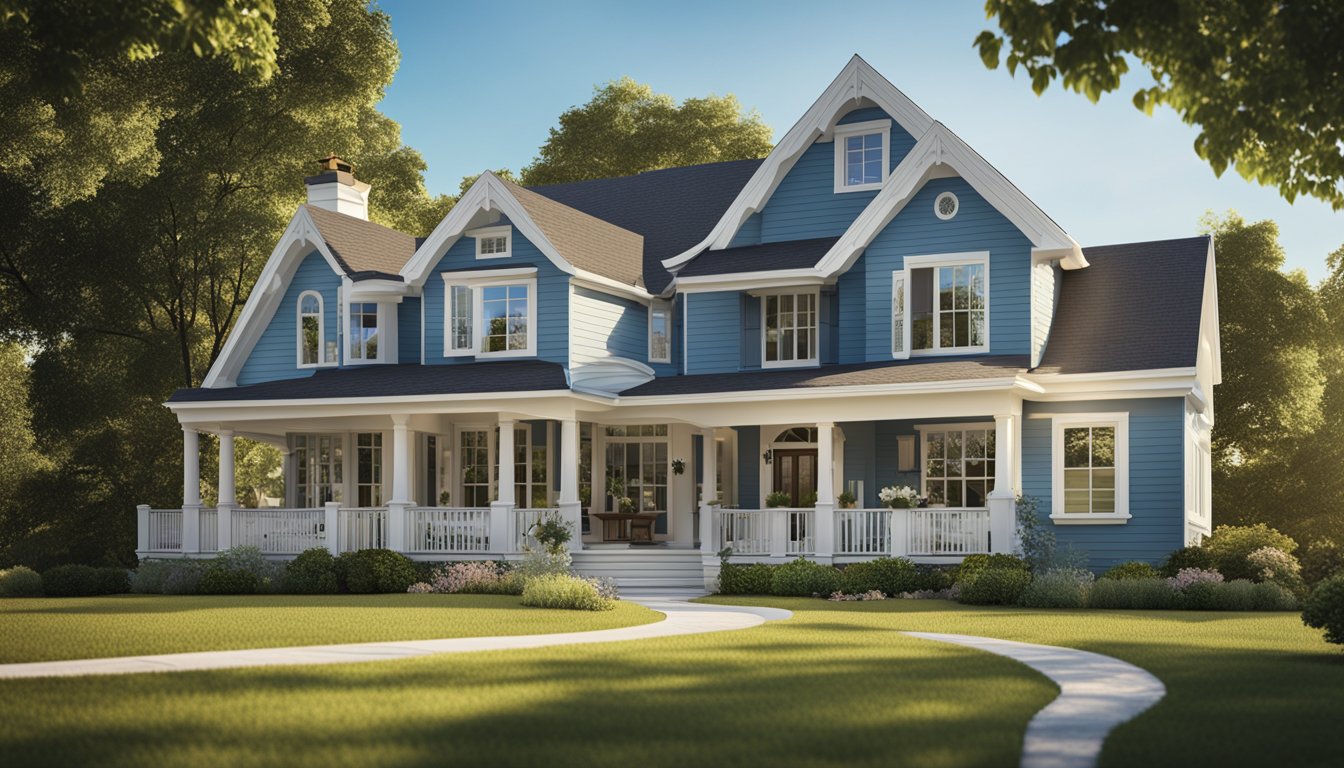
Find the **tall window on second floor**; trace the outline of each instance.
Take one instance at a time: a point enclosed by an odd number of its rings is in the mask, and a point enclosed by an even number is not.
[[[817,292],[769,294],[762,297],[763,321],[763,346],[762,363],[764,367],[774,367],[805,364],[817,362],[818,296]]]
[[[526,351],[529,347],[530,328],[529,323],[529,293],[527,285],[496,285],[483,287],[481,291],[481,309],[482,325],[479,352],[483,354]]]
[[[911,354],[962,353],[984,352],[989,349],[988,280],[988,259],[979,255],[968,255],[965,261],[953,260],[926,266],[924,257],[907,257],[908,269],[893,272],[892,331],[893,357],[904,357]]]
[[[525,279],[511,282],[492,282],[468,281],[445,284],[445,356],[471,356],[492,357],[525,356],[535,354],[537,322],[535,300],[535,280]]]
[[[650,306],[648,319],[649,325],[648,358],[649,362],[671,362],[671,307],[665,303],[655,302]]]
[[[322,296],[316,291],[306,291],[298,298],[298,321],[297,338],[299,367],[315,367],[336,362],[336,343],[325,341],[325,327]]]
[[[378,303],[350,303],[349,344],[349,360],[372,361],[378,360]]]

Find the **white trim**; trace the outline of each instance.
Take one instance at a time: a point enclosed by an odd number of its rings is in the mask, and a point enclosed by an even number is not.
[[[511,268],[476,270],[446,271],[440,273],[445,282],[457,283],[474,281],[493,280],[507,278],[528,277],[535,278],[538,271],[535,267],[515,267]]]
[[[646,304],[655,299],[654,295],[637,286],[623,283],[610,278],[580,269],[576,269],[571,278],[571,283],[600,292],[621,294],[640,302]]]
[[[815,367],[819,365],[819,350],[821,317],[820,290],[804,290],[775,289],[756,294],[760,299],[760,366],[764,369]],[[797,297],[810,296],[812,300],[812,317],[810,346],[811,356],[805,359],[800,358],[796,359],[769,361],[766,356],[767,342],[766,338],[767,322],[766,312],[767,304],[766,298],[773,296],[777,297],[788,296],[794,297],[793,314],[795,321],[795,332],[797,328],[796,319],[798,314]],[[795,334],[794,354],[796,352],[797,343]]]
[[[532,268],[459,272],[443,272],[444,291],[443,352],[444,357],[472,357],[484,359],[535,357],[537,344],[537,287],[536,270]],[[481,344],[483,336],[483,289],[494,286],[512,286],[525,285],[528,291],[527,304],[527,345],[525,349],[489,352],[481,351]],[[470,291],[472,305],[471,309],[472,335],[470,349],[460,349],[453,346],[452,319],[452,289],[458,286],[466,287]]]
[[[1051,459],[1052,471],[1052,504],[1050,518],[1055,524],[1123,524],[1132,517],[1129,511],[1129,412],[1111,412],[1107,413],[1082,413],[1050,414],[1052,425]],[[1114,498],[1115,513],[1079,513],[1067,514],[1063,512],[1064,506],[1064,431],[1066,427],[1082,427],[1110,426],[1115,428],[1115,478]]]
[[[689,329],[690,303],[689,301],[690,293],[684,294],[682,313],[683,321],[682,352],[683,361],[682,359],[681,375],[689,375],[688,359],[689,357],[688,351],[690,346]]]
[[[674,313],[671,302],[665,301],[653,301],[648,305],[647,322],[647,360],[651,363],[661,363],[666,364],[671,362],[672,346],[672,329]],[[654,327],[653,319],[655,313],[662,314],[664,318],[665,354],[657,357],[653,351]]]
[[[838,194],[880,189],[888,177],[890,168],[891,121],[886,119],[838,125],[833,129],[834,157],[834,192]],[[855,136],[875,135],[880,135],[882,140],[881,157],[881,172],[879,181],[849,185],[845,181],[848,169],[846,139]]]
[[[968,430],[981,430],[996,434],[996,422],[956,422],[938,424],[915,424],[914,427],[919,436],[919,444],[915,447],[918,454],[918,464],[914,470],[919,474],[919,493],[921,497],[927,497],[927,479],[928,459],[925,453],[927,448],[926,432],[963,432],[963,450],[964,448],[964,433]],[[962,504],[951,508],[988,509],[990,496],[994,493],[986,487],[985,506],[972,507],[965,504],[965,499],[963,494]],[[940,479],[946,482],[956,479],[964,482],[965,478],[964,472],[956,478],[946,477]],[[997,475],[983,478],[989,482],[995,482],[995,491],[998,491]],[[1000,460],[999,452],[1000,448],[995,440],[995,464]]]
[[[751,291],[773,288],[785,288],[812,285],[818,286],[835,282],[819,275],[813,268],[797,268],[746,273],[735,273],[690,277],[677,280],[677,287],[679,291],[686,293],[729,291]]]
[[[891,324],[891,352],[893,359],[907,359],[911,356],[912,335],[910,305],[912,297],[911,288],[910,273],[908,269],[901,269],[892,271]],[[901,334],[899,350],[897,346],[896,329],[897,305],[898,293],[900,298]]]
[[[912,327],[913,273],[915,269],[936,269],[959,266],[979,265],[984,267],[984,344],[972,346],[941,347],[941,312],[938,306],[938,282],[936,270],[932,282],[932,338],[934,346],[928,349],[916,349],[909,347],[911,356],[927,357],[987,353],[991,347],[990,331],[991,323],[990,291],[991,287],[990,266],[990,255],[987,251],[908,256],[903,258],[908,298],[906,307],[908,328]],[[910,341],[912,346],[913,337],[911,332]]]
[[[381,279],[351,281],[349,288],[350,301],[359,302],[368,302],[372,301],[381,302],[388,301],[400,303],[404,297],[411,293],[411,287],[401,281]]]
[[[310,289],[300,293],[296,301],[296,364],[299,369],[312,369],[335,366],[339,364],[339,342],[337,342],[337,359],[328,361],[326,357],[325,314],[325,303],[320,290]],[[318,362],[309,364],[303,362],[304,346],[303,320],[308,314],[303,311],[304,298],[311,295],[317,299],[318,305],[316,316],[318,320],[318,343],[317,356]]]
[[[484,227],[467,230],[464,234],[475,239],[475,259],[482,260],[508,258],[512,256],[512,227],[508,225]],[[502,238],[506,241],[504,250],[487,254],[482,252],[483,240]]]
[[[955,193],[950,191],[941,192],[935,199],[934,204],[934,213],[937,218],[945,221],[950,220],[956,216],[959,211],[959,200]],[[953,209],[950,214],[944,215],[941,210],[941,204],[944,199],[950,199],[953,203]]]

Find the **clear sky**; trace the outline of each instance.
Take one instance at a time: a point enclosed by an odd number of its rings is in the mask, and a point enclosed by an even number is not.
[[[561,111],[589,100],[594,86],[626,74],[676,98],[730,92],[759,113],[780,138],[856,52],[935,118],[950,127],[1015,183],[1084,246],[1196,235],[1203,212],[1234,209],[1248,220],[1271,218],[1279,224],[1289,266],[1303,268],[1314,281],[1325,276],[1325,256],[1344,244],[1344,215],[1313,199],[1283,200],[1274,189],[1256,186],[1229,170],[1220,180],[1192,150],[1197,131],[1166,109],[1147,118],[1130,104],[1134,84],[1095,103],[1055,85],[1038,99],[1025,78],[985,68],[971,43],[987,23],[979,0],[861,3],[840,11],[819,3],[677,0],[673,2],[430,2],[426,0],[381,0],[401,49],[402,63],[381,109],[403,126],[403,140],[426,157],[431,192],[455,192],[462,177],[489,168],[521,168],[531,160]]]

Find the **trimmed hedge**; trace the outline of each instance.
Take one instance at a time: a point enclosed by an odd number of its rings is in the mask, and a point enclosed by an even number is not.
[[[338,581],[344,591],[360,594],[406,592],[410,585],[417,581],[418,572],[411,560],[399,553],[385,549],[366,549],[342,554],[336,561],[336,573]]]
[[[11,568],[0,570],[0,596],[7,597],[24,597],[41,596],[43,592],[43,583],[42,578],[36,571],[24,566],[15,566]]]
[[[283,581],[285,591],[296,594],[330,594],[339,591],[336,572],[336,559],[324,548],[312,548],[302,552],[287,564]]]
[[[1150,563],[1139,561],[1130,561],[1114,566],[1101,575],[1100,579],[1117,580],[1151,579],[1159,577],[1158,571]]]
[[[48,570],[42,576],[44,595],[56,597],[69,597],[96,596],[127,593],[130,591],[130,581],[127,569],[116,567],[96,567],[84,565],[61,565]]]
[[[1019,570],[1025,572],[1030,572],[1030,565],[1024,558],[1013,555],[999,553],[997,554],[974,554],[966,556],[956,570],[955,581],[959,582],[981,571],[989,569],[996,569]]]
[[[845,593],[858,594],[879,591],[888,596],[892,596],[921,589],[921,575],[913,562],[905,558],[882,557],[871,561],[856,562],[845,566],[841,572],[841,588]]]
[[[1127,578],[1123,579],[1103,578],[1093,583],[1088,596],[1088,604],[1089,608],[1108,609],[1157,610],[1172,609],[1178,607],[1180,594],[1170,586],[1165,579],[1155,577],[1142,579]]]
[[[718,581],[718,593],[728,595],[767,595],[772,593],[773,566],[761,563],[743,564],[723,563],[720,569]]]
[[[835,567],[800,558],[774,568],[772,575],[772,594],[782,596],[828,596],[841,588],[841,574]]]
[[[1335,644],[1344,644],[1344,574],[1339,574],[1320,582],[1312,591],[1306,600],[1302,614],[1302,620],[1307,626],[1325,630],[1325,641]]]
[[[975,605],[1017,605],[1032,578],[1023,561],[1021,568],[1013,566],[976,568],[965,574],[960,574],[957,581],[958,591],[957,602]],[[991,557],[1012,557],[995,555]]]

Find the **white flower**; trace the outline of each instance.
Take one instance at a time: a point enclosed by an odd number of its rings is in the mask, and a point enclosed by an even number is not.
[[[881,489],[879,493],[879,499],[886,504],[890,504],[898,500],[903,501],[912,506],[916,502],[918,497],[917,493],[914,489],[907,486],[889,486]]]

